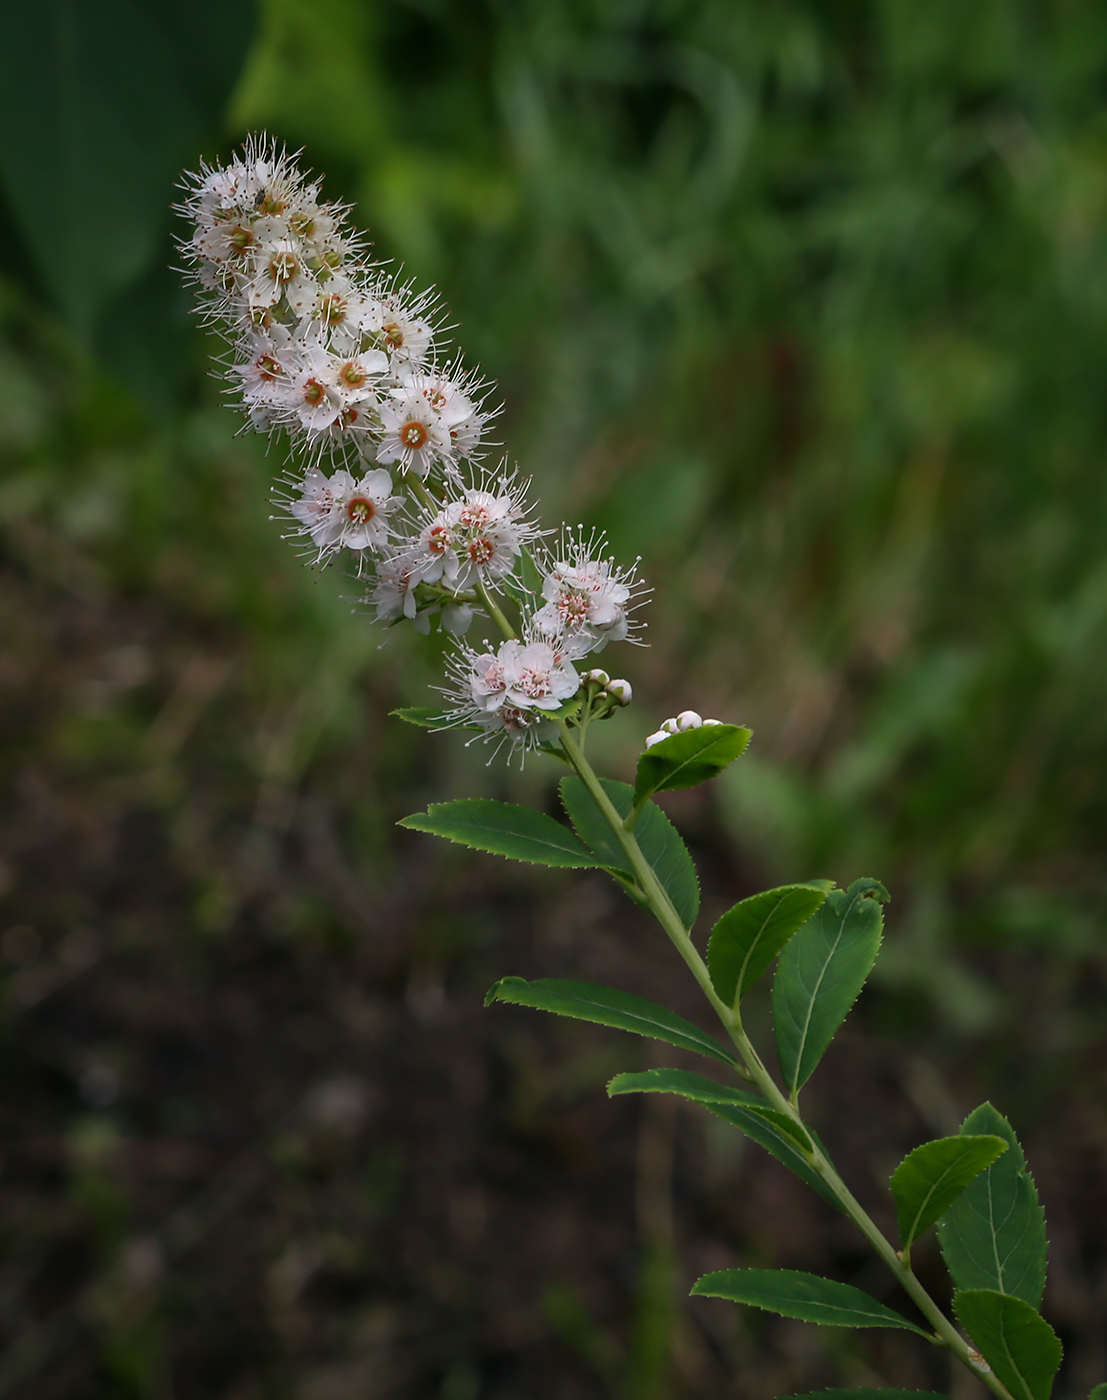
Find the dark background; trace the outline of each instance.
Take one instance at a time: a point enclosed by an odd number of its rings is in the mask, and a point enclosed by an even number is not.
[[[446,847],[393,824],[428,801],[484,791],[552,806],[552,772],[536,761],[521,775],[386,717],[438,678],[435,646],[351,616],[348,579],[302,570],[268,518],[268,481],[281,462],[220,406],[204,340],[172,271],[170,205],[179,173],[263,127],[297,147],[421,286],[438,283],[467,358],[501,383],[503,440],[536,482],[546,517],[600,522],[653,583],[649,651],[622,653],[637,701],[604,732],[607,771],[623,775],[658,719],[686,706],[754,726],[752,753],[712,787],[666,801],[701,861],[708,920],[754,888],[792,878],[878,876],[892,889],[888,938],[872,984],[807,1092],[808,1108],[856,1192],[891,1226],[883,1184],[902,1153],[990,1097],[1022,1134],[1051,1222],[1046,1312],[1069,1352],[1058,1393],[1079,1398],[1107,1375],[1107,1067],[1103,765],[1107,743],[1107,375],[1107,14],[1092,0],[781,0],[327,0],[162,5],[51,0],[7,14],[0,63],[0,521],[3,804],[0,1239],[0,1396],[93,1400],[758,1400],[831,1383],[976,1388],[915,1339],[820,1330],[684,1295],[699,1272],[737,1262],[816,1269],[898,1301],[847,1227],[755,1149],[693,1108],[605,1098],[609,1074],[652,1062],[644,1043],[480,1001],[498,975],[582,975],[700,1011],[655,930],[596,875],[528,870]]]

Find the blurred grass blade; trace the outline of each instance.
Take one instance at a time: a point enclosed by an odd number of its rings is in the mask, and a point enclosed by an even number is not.
[[[962,1290],[994,1290],[1020,1298],[1035,1309],[1040,1305],[1046,1276],[1047,1248],[1045,1220],[1025,1157],[1009,1122],[989,1103],[982,1104],[967,1117],[960,1130],[963,1135],[986,1134],[1001,1137],[1009,1149],[970,1184],[939,1221],[938,1238],[945,1261],[955,1285]]]
[[[473,798],[431,805],[426,812],[403,819],[397,824],[406,828],[440,836],[471,848],[517,860],[560,867],[592,868],[600,863],[572,833],[551,817],[530,808],[483,798]]]
[[[686,928],[692,928],[699,911],[699,882],[694,863],[681,837],[664,812],[653,803],[645,803],[640,810],[634,833],[643,854],[666,891]],[[561,799],[576,833],[596,854],[605,866],[620,868],[627,879],[633,881],[626,855],[583,782],[575,776],[566,776],[560,783]],[[600,782],[620,817],[626,818],[634,806],[634,790],[629,784],[601,778]]]
[[[736,1269],[713,1272],[700,1278],[691,1290],[693,1295],[718,1297],[753,1306],[785,1316],[822,1325],[854,1327],[893,1327],[928,1335],[920,1328],[857,1288],[805,1272],[780,1269]]]
[[[1049,1400],[1053,1378],[1062,1360],[1062,1345],[1053,1330],[1031,1305],[1020,1298],[993,1290],[961,1290],[954,1296],[954,1309],[961,1324],[995,1374],[1010,1391],[1015,1400]]]
[[[889,899],[884,886],[871,878],[854,881],[847,891],[832,891],[811,919],[788,942],[780,955],[772,993],[774,1030],[781,1068],[789,1094],[794,1096],[810,1076],[860,992],[879,952],[882,928],[880,902]]]
[[[809,919],[825,900],[827,891],[808,885],[790,885],[756,894],[742,901],[721,917],[715,925],[709,942],[707,959],[712,981],[719,996],[728,1006],[736,1006],[752,985],[757,981],[795,932]]]
[[[956,1135],[924,1143],[907,1155],[892,1175],[890,1185],[897,1207],[901,1243],[905,1253],[909,1251],[915,1239],[937,1221],[977,1175],[993,1163],[1008,1147],[1003,1137]]]
[[[497,1001],[534,1008],[631,1032],[705,1055],[729,1065],[735,1064],[733,1056],[715,1039],[678,1015],[656,1004],[627,992],[599,985],[560,979],[539,979],[529,982],[519,977],[505,977],[495,984],[485,996],[486,1006]]]

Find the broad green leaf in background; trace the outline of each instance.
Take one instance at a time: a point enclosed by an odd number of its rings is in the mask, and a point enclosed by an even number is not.
[[[814,913],[826,899],[827,891],[811,885],[789,885],[757,894],[743,900],[721,917],[715,925],[708,946],[707,962],[716,992],[727,1005],[736,1006],[792,936]]]
[[[168,223],[176,180],[202,138],[221,127],[224,109],[243,62],[254,27],[254,5],[247,0],[191,0],[187,7],[116,0],[82,4],[71,0],[45,0],[42,4],[6,6],[3,44],[0,48],[0,182],[9,208],[47,294],[87,344],[109,303],[152,268]]]
[[[699,910],[699,884],[694,864],[682,839],[664,812],[653,803],[645,803],[639,813],[634,833],[643,854],[666,891],[686,928],[692,928]],[[565,776],[560,785],[562,802],[577,834],[596,854],[603,865],[621,869],[627,880],[634,880],[626,856],[592,797],[581,780],[574,776]],[[600,778],[604,790],[621,817],[625,818],[633,808],[634,791],[629,784]]]
[[[431,805],[426,813],[413,815],[400,821],[399,826],[440,836],[471,848],[523,861],[561,867],[592,868],[600,863],[571,832],[551,817],[527,807],[483,798],[472,798]]]
[[[390,712],[391,716],[396,717],[419,727],[434,729],[440,728],[446,721],[446,714],[438,707],[417,706],[398,708]]]
[[[711,779],[745,752],[751,737],[751,731],[743,727],[721,724],[689,730],[670,736],[644,752],[639,759],[634,790],[635,802],[639,804],[655,792],[691,787]]]
[[[985,1134],[999,1136],[1008,1143],[1008,1150],[965,1189],[939,1222],[938,1236],[944,1259],[956,1286],[964,1290],[992,1289],[1021,1298],[1033,1308],[1039,1307],[1045,1282],[1047,1255],[1045,1220],[1024,1155],[1009,1122],[989,1103],[984,1103],[968,1116],[959,1131],[965,1135]]]
[[[699,1074],[678,1069],[659,1068],[640,1072],[630,1072],[615,1076],[608,1085],[609,1095],[637,1092],[661,1092],[674,1093],[704,1105],[738,1105],[763,1120],[780,1134],[788,1138],[804,1152],[812,1151],[812,1143],[805,1129],[784,1114],[768,1105],[756,1094],[733,1087],[720,1085]]]
[[[1016,1400],[1049,1400],[1052,1380],[1062,1360],[1062,1347],[1054,1331],[1033,1307],[1021,1298],[989,1289],[957,1291],[954,1298],[954,1309],[959,1320],[978,1350]]]
[[[735,1268],[710,1273],[698,1280],[691,1291],[693,1295],[719,1297],[754,1306],[789,1317],[822,1325],[857,1327],[896,1327],[927,1335],[922,1329],[857,1288],[804,1272],[780,1269],[747,1269]]]
[[[890,1185],[896,1201],[902,1246],[905,1253],[909,1251],[915,1239],[935,1223],[975,1177],[994,1162],[1008,1148],[1005,1139],[997,1136],[972,1136],[959,1134],[924,1143],[907,1155],[892,1175]]]
[[[560,979],[539,979],[529,982],[519,977],[505,977],[495,984],[485,996],[486,1006],[496,1001],[525,1006],[628,1031],[706,1055],[729,1065],[735,1064],[734,1057],[715,1039],[675,1013],[633,994],[599,985]]]
[[[772,1003],[775,1036],[782,1072],[790,1095],[794,1096],[812,1073],[861,990],[879,951],[882,927],[881,902],[890,898],[882,883],[871,879],[858,879],[845,891],[832,891],[818,910],[782,949],[773,986]]]
[[[1103,1382],[1095,1386],[1089,1394],[1088,1400],[1107,1400],[1107,1382]]]
[[[829,1388],[821,1391],[804,1393],[780,1398],[782,1400],[949,1400],[944,1396],[935,1392],[885,1388],[862,1388]]]

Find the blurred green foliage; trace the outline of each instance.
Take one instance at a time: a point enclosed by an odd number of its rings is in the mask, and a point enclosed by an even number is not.
[[[772,879],[879,874],[898,897],[883,976],[929,992],[967,1029],[998,1015],[996,996],[948,952],[1011,943],[1070,971],[1101,948],[1107,735],[1107,493],[1103,351],[1107,319],[1107,16],[1089,0],[740,4],[733,0],[333,1],[324,25],[309,0],[262,0],[256,35],[230,106],[226,142],[261,126],[298,146],[372,229],[381,253],[442,290],[464,355],[501,383],[504,442],[536,480],[546,516],[603,522],[621,552],[640,553],[656,594],[649,611],[653,649],[624,662],[642,697],[611,738],[612,758],[625,762],[658,716],[686,705],[755,727],[755,747],[717,794],[735,840]],[[302,589],[267,522],[259,457],[220,446],[234,425],[194,402],[139,428],[104,413],[119,391],[102,387],[36,444],[5,485],[7,510],[60,512],[79,536],[104,539],[103,564],[126,587],[180,570],[191,609],[211,604],[287,670],[287,686],[334,646],[333,733],[363,722],[351,697],[377,641],[334,613],[333,592]],[[10,350],[5,432],[53,409],[44,374],[20,347]],[[78,222],[82,211],[61,203],[54,217]]]

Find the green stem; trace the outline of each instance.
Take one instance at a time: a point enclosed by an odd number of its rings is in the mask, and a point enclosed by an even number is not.
[[[779,1088],[744,1030],[738,1010],[725,1004],[715,991],[708,968],[693,943],[689,933],[634,836],[617,811],[566,723],[559,722],[562,746],[568,760],[595,801],[626,856],[630,868],[647,903],[697,981],[740,1054],[746,1078],[755,1085],[770,1104],[810,1134],[796,1105]],[[935,1340],[946,1347],[1000,1400],[1013,1400],[1009,1390],[989,1371],[982,1371],[973,1358],[975,1354],[845,1184],[833,1164],[813,1140],[812,1152],[805,1154],[812,1168],[824,1181],[844,1211],[862,1233],[935,1329]]]

